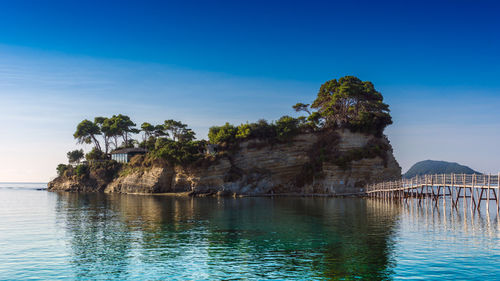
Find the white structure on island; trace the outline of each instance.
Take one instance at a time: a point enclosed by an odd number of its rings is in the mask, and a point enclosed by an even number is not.
[[[142,148],[124,148],[122,149],[118,149],[112,152],[111,153],[111,159],[121,163],[128,163],[132,157],[139,154],[143,154],[147,153],[147,150]]]

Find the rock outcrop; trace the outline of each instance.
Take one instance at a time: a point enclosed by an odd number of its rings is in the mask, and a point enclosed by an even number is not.
[[[394,157],[391,149],[384,150],[382,155],[369,155],[365,158],[348,161],[347,166],[340,165],[335,157],[340,158],[351,151],[364,148],[371,142],[376,141],[390,148],[388,140],[345,130],[336,132],[336,138],[322,140],[322,135],[313,133],[297,135],[288,143],[271,143],[261,140],[250,140],[240,143],[238,148],[231,153],[211,162],[183,167],[157,164],[138,169],[123,168],[126,173],[121,173],[106,184],[92,186],[96,179],[81,181],[59,177],[49,184],[49,190],[88,191],[96,191],[130,193],[150,193],[189,192],[193,194],[241,194],[252,195],[275,194],[326,194],[330,195],[361,192],[365,183],[397,179],[401,177],[401,169]],[[321,143],[325,147],[319,147]]]

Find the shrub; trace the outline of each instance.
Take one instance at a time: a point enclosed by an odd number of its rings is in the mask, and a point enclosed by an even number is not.
[[[117,175],[118,170],[121,168],[121,164],[113,160],[109,160],[107,161],[95,162],[89,167],[92,174],[99,178],[104,178],[108,180],[112,179],[115,175]]]
[[[150,136],[147,140],[145,140],[139,144],[139,147],[144,148],[150,151],[155,149],[155,144],[157,140],[154,136]]]
[[[276,133],[276,137],[281,141],[289,140],[291,138],[299,133],[299,120],[295,118],[288,116],[284,116],[282,117],[276,121],[275,125]]]
[[[78,177],[83,177],[88,175],[89,173],[89,167],[86,165],[79,165],[75,167],[75,172]]]
[[[356,119],[352,120],[347,126],[351,131],[364,133],[373,135],[377,137],[381,137],[386,126],[393,123],[390,115],[388,114],[376,112],[360,112]]]
[[[86,157],[87,161],[94,160],[103,160],[107,159],[107,155],[103,152],[95,148],[93,148],[90,152],[85,155],[85,159]]]
[[[236,136],[237,139],[245,139],[250,137],[251,135],[251,128],[250,124],[246,123],[247,124],[242,124],[237,127],[237,131]]]
[[[235,126],[228,123],[224,124],[226,125],[220,126],[214,126],[209,129],[208,137],[210,142],[210,143],[217,144],[230,144],[234,142],[236,138],[237,131],[238,131],[236,127]]]
[[[275,127],[273,124],[269,124],[265,119],[260,119],[258,122],[249,124],[252,138],[267,139],[275,138],[276,136],[276,132]]]
[[[188,164],[200,159],[203,155],[201,152],[205,143],[200,141],[177,142],[172,140],[164,139],[160,139],[156,142],[155,149],[152,154],[157,158],[163,159],[172,164]]]
[[[65,171],[69,169],[70,166],[68,165],[63,164],[59,164],[56,169],[57,171],[58,176],[63,176]]]
[[[145,155],[138,154],[138,155],[133,156],[129,161],[128,165],[132,167],[137,167],[141,166],[145,159]]]

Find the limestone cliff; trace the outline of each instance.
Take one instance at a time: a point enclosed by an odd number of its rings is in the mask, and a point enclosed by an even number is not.
[[[394,157],[390,145],[386,139],[343,130],[335,132],[328,137],[323,134],[311,133],[298,135],[289,142],[281,143],[269,143],[263,140],[250,140],[242,142],[229,154],[221,156],[216,160],[188,166],[174,166],[158,163],[138,168],[123,167],[119,175],[108,179],[106,184],[97,177],[84,180],[57,178],[49,184],[49,190],[88,191],[96,191],[130,193],[150,193],[189,192],[193,194],[243,194],[252,195],[275,194],[331,194],[358,193],[366,183],[401,178],[401,169]],[[380,153],[380,146],[387,148]]]

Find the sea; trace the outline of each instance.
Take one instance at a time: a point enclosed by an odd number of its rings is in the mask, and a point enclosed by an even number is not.
[[[199,198],[170,196],[51,192],[45,191],[45,183],[0,183],[0,280],[500,280],[500,227],[497,212],[474,212],[467,208],[429,204],[421,206],[413,202],[387,201],[377,199],[310,197],[287,197]]]

